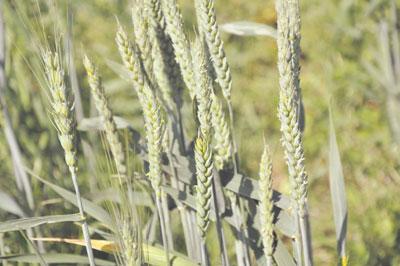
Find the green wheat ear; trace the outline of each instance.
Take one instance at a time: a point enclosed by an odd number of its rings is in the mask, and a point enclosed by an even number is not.
[[[259,175],[260,207],[260,215],[261,235],[263,242],[264,249],[264,253],[267,259],[267,265],[272,266],[273,258],[272,259],[273,251],[273,243],[274,239],[273,232],[273,204],[272,197],[273,193],[272,186],[272,163],[271,154],[268,146],[265,144],[259,167]]]
[[[217,79],[220,86],[223,94],[226,100],[230,103],[231,96],[232,84],[232,80],[230,68],[226,57],[223,44],[218,27],[214,6],[214,0],[195,0],[196,6],[196,12],[199,19],[199,25],[201,33],[204,35],[211,55],[213,65],[217,75]]]
[[[193,100],[194,97],[195,83],[189,42],[185,34],[183,26],[182,15],[180,11],[176,0],[163,0],[162,3],[162,9],[164,13],[166,21],[166,29],[172,41],[173,46],[175,51],[176,59],[179,64],[183,77],[185,83],[189,91],[190,95]]]
[[[83,60],[86,71],[87,72],[88,80],[91,89],[91,93],[95,101],[96,108],[101,116],[105,129],[106,137],[116,164],[117,171],[121,176],[125,176],[127,171],[125,160],[125,155],[123,150],[123,146],[119,138],[116,124],[111,110],[105,95],[104,88],[102,84],[101,78],[98,73],[98,70],[91,60],[85,55]]]
[[[214,155],[214,162],[218,170],[223,169],[224,165],[229,159],[231,155],[232,149],[232,145],[230,137],[230,132],[228,124],[226,120],[224,112],[222,108],[222,104],[215,93],[211,93],[211,114],[212,114],[211,118],[214,131],[215,149],[216,153]]]
[[[58,137],[61,145],[64,151],[65,161],[69,169],[76,196],[77,203],[82,220],[82,229],[89,261],[91,266],[95,266],[88,225],[86,220],[77,179],[78,163],[77,159],[76,140],[76,122],[74,116],[74,107],[71,93],[65,84],[64,78],[65,73],[63,68],[60,54],[57,52],[54,53],[48,50],[43,52],[42,55],[45,71],[46,80],[50,93],[51,112],[54,124],[58,132]]]

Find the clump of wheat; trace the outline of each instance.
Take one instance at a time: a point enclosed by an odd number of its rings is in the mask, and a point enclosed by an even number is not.
[[[44,65],[47,84],[48,85],[51,97],[52,117],[56,128],[58,132],[58,137],[65,154],[65,161],[69,169],[73,183],[77,200],[79,211],[82,218],[82,228],[89,260],[91,265],[94,265],[94,260],[88,227],[85,216],[81,199],[77,178],[77,171],[76,130],[76,122],[74,116],[74,107],[70,92],[65,84],[64,78],[65,78],[60,55],[57,51],[54,53],[48,50],[42,52],[42,57]]]
[[[117,171],[121,176],[125,176],[127,171],[125,161],[125,155],[123,149],[123,147],[118,135],[117,128],[112,112],[109,106],[105,95],[104,88],[102,84],[101,77],[99,76],[97,68],[89,58],[86,55],[84,58],[84,64],[88,77],[88,81],[91,89],[92,95],[95,101],[96,108],[101,116],[105,129],[106,137],[116,164]]]
[[[268,146],[264,144],[264,148],[260,163],[259,170],[260,197],[260,213],[261,235],[263,243],[264,249],[264,253],[267,259],[267,265],[272,266],[273,260],[272,256],[273,254],[273,211],[273,206],[272,197],[273,193],[272,186],[272,161],[270,151]]]

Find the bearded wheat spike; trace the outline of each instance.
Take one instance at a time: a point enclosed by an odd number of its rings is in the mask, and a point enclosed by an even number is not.
[[[53,53],[47,50],[48,51],[43,51],[42,57],[44,65],[47,84],[50,89],[52,113],[54,124],[58,132],[58,137],[65,154],[65,161],[69,169],[73,183],[79,210],[82,220],[82,229],[89,261],[91,266],[95,265],[88,227],[85,216],[81,199],[77,178],[77,170],[76,131],[76,122],[74,118],[74,107],[73,102],[71,99],[70,92],[67,88],[64,81],[64,72],[59,53]]]
[[[194,91],[195,85],[193,69],[189,42],[185,33],[183,26],[182,15],[180,11],[176,0],[162,0],[162,6],[164,13],[166,21],[166,29],[172,41],[173,46],[175,51],[176,60],[179,64],[183,77],[185,83],[189,91],[190,95],[193,100],[194,96]]]
[[[274,239],[273,234],[273,204],[272,197],[273,193],[272,186],[272,163],[271,154],[269,149],[267,145],[264,145],[264,148],[260,163],[259,169],[260,205],[260,213],[261,235],[263,242],[264,249],[264,253],[267,259],[267,265],[272,266],[273,258],[272,259],[273,251],[273,243]]]
[[[105,95],[104,88],[102,84],[101,78],[98,73],[98,69],[89,58],[85,55],[83,60],[84,64],[88,77],[88,81],[91,89],[91,93],[95,101],[96,108],[101,116],[103,123],[105,127],[106,138],[109,143],[112,155],[113,155],[118,173],[123,176],[126,175],[127,169],[125,163],[125,156],[122,144],[119,138],[116,124],[111,110],[108,103],[107,99]]]
[[[216,143],[215,148],[216,154],[214,154],[214,162],[218,170],[223,169],[224,165],[229,159],[231,155],[232,147],[230,139],[230,132],[228,124],[225,118],[225,115],[221,103],[215,93],[211,93],[211,105],[212,121],[212,125],[214,129],[214,139]]]
[[[214,6],[214,0],[196,0],[196,11],[198,15],[200,25],[199,26],[201,31],[204,35],[206,39],[209,50],[211,55],[212,61],[217,77],[218,82],[222,90],[222,92],[226,100],[230,103],[231,96],[232,80],[230,68],[226,57],[223,44],[218,27]]]

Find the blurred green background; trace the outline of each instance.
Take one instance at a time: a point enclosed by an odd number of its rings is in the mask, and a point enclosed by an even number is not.
[[[389,1],[333,0],[322,1],[308,0],[301,1],[302,29],[302,57],[301,81],[306,119],[304,138],[306,157],[306,165],[310,178],[310,211],[315,261],[316,265],[334,265],[336,260],[336,242],[328,182],[329,117],[328,108],[331,103],[345,177],[349,212],[348,223],[348,249],[350,265],[400,265],[400,202],[399,198],[400,168],[399,148],[393,140],[387,114],[385,90],[376,78],[367,71],[366,65],[379,66],[378,22],[387,15]],[[239,146],[241,170],[256,178],[264,136],[272,147],[274,164],[275,188],[288,194],[287,172],[280,143],[279,122],[277,118],[278,88],[278,75],[276,66],[277,48],[274,39],[267,37],[241,37],[224,33],[223,37],[229,62],[233,71],[233,95],[236,135]],[[7,38],[7,59],[6,68],[9,85],[5,97],[8,104],[13,126],[27,166],[46,178],[54,178],[59,186],[70,187],[70,180],[64,176],[65,171],[62,154],[53,127],[49,121],[47,97],[34,74],[39,66],[32,40],[32,35],[22,21],[35,21],[35,1],[9,1],[4,2],[4,9]],[[54,17],[59,18],[59,24],[67,30],[67,9],[72,14],[74,57],[85,116],[90,116],[93,112],[90,97],[81,62],[83,51],[88,51],[100,65],[113,110],[116,114],[130,119],[140,128],[141,122],[139,105],[129,84],[112,71],[107,64],[107,60],[120,61],[114,40],[116,25],[115,15],[127,29],[131,24],[130,0],[78,0],[72,1],[58,1],[57,14],[44,9],[42,16],[51,31]],[[275,27],[276,19],[273,0],[216,0],[216,8],[219,24],[244,20],[268,24]],[[1,189],[14,195],[23,206],[24,197],[20,196],[15,184],[9,150],[2,130],[0,137],[0,165]],[[50,192],[43,193],[41,185],[32,179],[36,207],[34,214],[63,213],[63,208],[45,201],[54,198]],[[180,0],[187,30],[193,32],[194,10],[192,1]],[[85,172],[87,178],[82,181],[86,195],[90,195],[90,176]],[[55,226],[46,234],[66,232],[72,229]],[[12,218],[11,214],[0,212],[1,220]],[[97,158],[104,155],[99,144]],[[83,170],[87,162],[81,162]]]

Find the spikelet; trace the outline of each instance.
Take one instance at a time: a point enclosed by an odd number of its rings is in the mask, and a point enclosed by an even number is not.
[[[267,145],[264,145],[264,148],[260,163],[259,170],[260,206],[260,215],[261,235],[263,242],[264,249],[264,253],[267,258],[267,261],[272,262],[273,244],[273,204],[272,197],[273,193],[272,186],[272,165],[271,154],[269,149]]]
[[[212,99],[211,104],[212,124],[214,131],[215,150],[216,152],[214,155],[214,163],[217,169],[219,170],[223,169],[224,165],[229,159],[230,155],[231,157],[232,146],[230,138],[230,132],[228,124],[225,118],[225,115],[221,103],[215,93],[212,93],[211,96]]]
[[[125,155],[123,149],[123,147],[118,135],[116,123],[115,122],[112,113],[105,95],[104,88],[102,84],[101,78],[96,67],[90,59],[85,55],[84,60],[84,64],[88,77],[88,81],[91,89],[91,93],[95,101],[96,108],[101,116],[105,129],[106,137],[116,164],[117,172],[122,176],[126,175],[127,169],[125,163]]]
[[[184,81],[189,91],[190,95],[193,100],[194,97],[194,90],[195,86],[193,69],[191,56],[190,49],[190,45],[184,30],[182,18],[182,15],[180,11],[176,0],[162,0],[162,9],[164,13],[166,21],[166,29],[171,39],[175,52],[176,60],[179,64]]]
[[[216,20],[216,16],[214,8],[214,0],[196,0],[196,11],[198,18],[200,31],[204,34],[211,55],[212,61],[217,77],[218,82],[222,90],[222,92],[226,100],[230,103],[231,95],[232,80],[230,68],[226,57],[222,41]]]
[[[276,6],[278,18],[278,34],[277,38],[278,48],[278,68],[280,76],[279,82],[280,86],[280,98],[278,110],[278,116],[281,122],[282,142],[285,152],[286,161],[288,166],[290,180],[292,188],[292,196],[297,203],[300,212],[300,216],[304,215],[304,207],[306,202],[306,198],[308,182],[308,178],[304,164],[304,155],[302,139],[302,135],[299,129],[298,122],[298,114],[297,109],[296,94],[299,90],[299,65],[298,56],[299,49],[293,49],[297,46],[291,43],[292,30],[291,25],[291,18],[289,18],[289,7],[287,1],[278,0]]]

